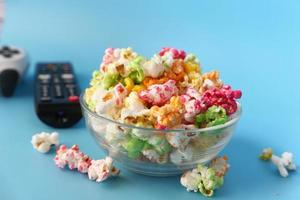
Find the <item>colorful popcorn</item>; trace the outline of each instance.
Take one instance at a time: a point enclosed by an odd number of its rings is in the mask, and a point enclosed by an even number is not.
[[[91,164],[88,169],[88,177],[90,180],[94,180],[97,182],[102,182],[104,181],[111,176],[117,176],[120,174],[120,170],[113,166],[113,159],[110,157],[106,157],[105,159],[97,160],[93,160],[92,159]]]
[[[224,129],[215,134],[209,134],[198,130],[204,128],[224,124],[233,119],[238,109],[237,99],[241,98],[241,90],[232,90],[230,86],[223,84],[218,71],[202,73],[199,60],[195,55],[175,48],[166,47],[148,59],[135,52],[130,48],[108,48],[105,52],[99,71],[94,72],[89,88],[85,90],[84,99],[90,111],[115,122],[97,123],[97,120],[91,119],[88,122],[93,131],[102,139],[106,146],[122,152],[130,159],[146,161],[160,164],[167,163],[181,165],[198,159],[197,152],[202,151],[222,140],[228,134],[228,130]]]
[[[140,99],[144,101],[146,103],[153,106],[154,105],[160,106],[163,105],[170,100],[171,97],[176,95],[178,91],[178,90],[175,84],[177,83],[173,80],[170,80],[163,84],[159,84],[151,85],[148,90],[144,90],[139,93],[139,95]]]
[[[293,160],[293,154],[290,152],[286,152],[282,153],[281,157],[274,155],[272,149],[270,148],[265,148],[260,156],[260,159],[267,161],[269,160],[277,167],[279,172],[282,177],[286,177],[289,175],[288,170],[292,171],[296,170],[296,166]]]
[[[83,173],[87,173],[88,169],[91,164],[91,160],[89,156],[86,155],[80,151],[78,145],[73,145],[69,150],[66,145],[60,145],[56,152],[56,156],[54,157],[54,161],[57,167],[62,168],[63,168],[66,166],[68,166],[70,170],[76,169],[80,172]]]
[[[210,197],[214,194],[214,190],[220,188],[223,184],[224,180],[224,176],[225,176],[229,166],[227,163],[227,158],[228,157],[224,156],[222,157],[218,157],[211,161],[211,162],[208,167],[200,164],[194,169],[190,171],[185,172],[182,176],[180,180],[181,184],[185,187],[186,187],[187,191],[199,192],[203,195],[209,197]]]

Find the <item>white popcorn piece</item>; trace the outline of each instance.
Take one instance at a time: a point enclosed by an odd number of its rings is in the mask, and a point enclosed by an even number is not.
[[[296,170],[296,166],[294,162],[293,161],[293,154],[289,152],[284,152],[281,156],[281,157],[274,155],[272,155],[271,159],[272,163],[276,165],[279,171],[281,176],[283,177],[287,177],[288,175],[288,170]]]
[[[216,87],[215,86],[214,82],[209,79],[205,79],[203,83],[202,87],[209,89],[214,88],[212,87]]]
[[[193,169],[192,171],[188,171],[183,174],[180,180],[180,182],[185,188],[186,186],[187,191],[199,192],[198,191],[198,187],[199,183],[201,180],[201,176],[197,171],[197,169]]]
[[[121,146],[121,141],[124,139],[125,135],[124,131],[121,129],[119,125],[112,123],[108,123],[106,127],[105,138],[107,142],[111,145],[115,147],[117,147]]]
[[[181,148],[181,149],[186,147],[189,142],[191,138],[192,137],[188,137],[186,133],[178,132],[170,132],[166,133],[166,138],[169,143],[175,148]]]
[[[58,146],[59,144],[59,134],[56,132],[51,133],[41,132],[41,133],[33,135],[31,141],[31,143],[36,150],[42,153],[48,153],[52,145],[54,145]]]
[[[139,95],[135,92],[131,92],[129,96],[125,99],[125,106],[121,111],[121,120],[123,120],[127,118],[128,117],[136,117],[146,115],[148,115],[150,111],[144,105],[138,96]]]
[[[118,176],[120,172],[120,170],[119,170],[113,166],[113,159],[110,157],[106,157],[105,159],[97,160],[92,160],[91,163],[90,167],[88,169],[88,176],[90,180],[94,180],[97,182],[101,182],[107,179],[108,177],[113,176]]]
[[[214,169],[217,176],[221,177],[226,175],[227,172],[230,166],[228,163],[228,158],[227,156],[223,156],[221,157],[217,157],[212,160],[211,159],[210,166],[210,167]]]
[[[120,83],[113,88],[107,91],[107,90],[100,88],[102,87],[97,88],[91,98],[92,102],[96,105],[95,108],[96,113],[100,115],[103,115],[110,118],[114,118],[114,117],[118,112],[118,111],[123,104],[123,102],[128,92],[127,89]]]
[[[150,60],[146,62],[142,65],[145,76],[149,76],[153,78],[156,78],[163,74],[164,70],[165,72],[165,67],[163,66],[163,62],[161,57],[157,55],[154,55],[151,60]]]
[[[173,54],[171,51],[169,51],[165,53],[162,57],[163,62],[168,66],[171,67],[173,64],[174,63]]]
[[[277,167],[279,172],[282,177],[286,177],[289,175],[288,170],[296,170],[296,166],[293,160],[293,154],[290,152],[286,152],[282,153],[281,157],[278,156],[273,154],[272,149],[268,148],[266,149],[264,149],[260,157],[263,160],[271,160],[272,163]]]
[[[185,162],[191,161],[193,156],[193,151],[191,146],[188,146],[184,149],[177,149],[173,151],[170,155],[170,160],[175,164],[179,165],[184,163]]]
[[[156,163],[157,162],[159,161],[160,156],[155,150],[151,149],[146,149],[148,150],[143,150],[142,153],[146,158],[152,162]]]

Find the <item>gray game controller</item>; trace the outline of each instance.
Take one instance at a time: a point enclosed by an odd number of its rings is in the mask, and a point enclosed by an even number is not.
[[[3,96],[8,97],[12,96],[17,85],[21,80],[29,64],[27,55],[25,51],[19,48],[18,48],[11,46],[3,46],[1,47],[0,48],[0,92],[1,90]]]

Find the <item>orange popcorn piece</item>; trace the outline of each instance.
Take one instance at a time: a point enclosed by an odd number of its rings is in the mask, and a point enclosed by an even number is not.
[[[220,75],[218,71],[213,71],[205,73],[202,76],[202,85],[200,89],[200,93],[202,93],[208,89],[209,89],[209,87],[206,83],[206,81],[210,81],[212,83],[213,87],[220,88],[221,88],[223,84],[221,80],[220,79]]]
[[[175,60],[171,68],[165,71],[162,77],[156,78],[146,77],[143,82],[143,84],[147,87],[148,87],[155,84],[163,84],[169,80],[173,80],[177,82],[180,82],[184,80],[184,77],[186,74],[183,67],[184,63],[182,60]]]
[[[151,115],[156,119],[157,124],[169,128],[173,127],[179,124],[181,124],[182,118],[183,109],[183,105],[181,103],[180,98],[179,96],[175,96],[170,99],[170,103],[165,105],[161,107],[155,106],[153,106],[150,110]]]

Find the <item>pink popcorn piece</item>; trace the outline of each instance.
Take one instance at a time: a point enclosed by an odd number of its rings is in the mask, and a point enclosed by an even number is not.
[[[115,101],[115,102],[117,106],[121,106],[123,104],[123,100],[124,100],[128,92],[126,88],[122,85],[124,84],[119,83],[114,87]]]
[[[170,52],[172,53],[173,57],[173,59],[182,59],[184,60],[186,56],[186,55],[185,51],[181,50],[176,50],[178,49],[167,47],[165,47],[161,49],[159,53],[160,56],[164,56],[165,53]]]
[[[163,84],[156,84],[152,85],[146,90],[142,90],[139,94],[139,98],[145,102],[151,105],[155,105],[159,106],[164,105],[168,100],[169,102],[170,98],[178,93],[178,88],[176,87],[176,83],[174,80],[170,80]]]
[[[223,107],[226,111],[227,115],[230,115],[236,112],[237,108],[237,104],[236,99],[237,99],[241,98],[242,94],[243,93],[239,90],[232,90],[230,86],[228,85],[224,85],[221,89],[213,88],[206,91],[205,91],[201,97],[201,100],[204,105],[208,108],[214,105]]]
[[[78,145],[73,145],[69,150],[66,145],[61,145],[57,150],[54,159],[54,161],[57,167],[62,168],[63,168],[66,166],[67,166],[72,170],[76,169],[80,172],[83,173],[87,173],[88,169],[91,164],[91,158],[83,153],[84,152],[80,152]]]
[[[186,92],[186,94],[180,96],[181,103],[185,105],[185,109],[184,120],[189,123],[190,123],[194,122],[195,118],[196,115],[206,111],[209,107],[214,106],[214,105],[223,107],[226,111],[226,115],[230,115],[236,112],[237,108],[237,104],[236,99],[237,99],[241,98],[242,94],[243,93],[239,90],[232,90],[230,86],[228,85],[223,85],[222,88],[212,88],[205,91],[202,95],[196,90],[192,88],[188,88]]]
[[[192,88],[188,88],[186,92],[186,94],[180,96],[181,103],[185,106],[184,120],[188,123],[193,123],[196,115],[207,110],[207,106],[201,101],[201,94],[196,90]]]
[[[118,176],[120,172],[114,165],[113,167],[113,160],[111,157],[107,157],[104,159],[97,160],[93,160],[92,159],[91,164],[88,170],[88,176],[90,180],[94,180],[97,182],[102,182],[109,178],[111,176]]]
[[[114,49],[112,48],[107,48],[105,51],[105,55],[103,57],[102,64],[101,62],[100,68],[102,71],[106,71],[105,69],[105,65],[107,65],[111,63],[115,60],[114,55]]]

